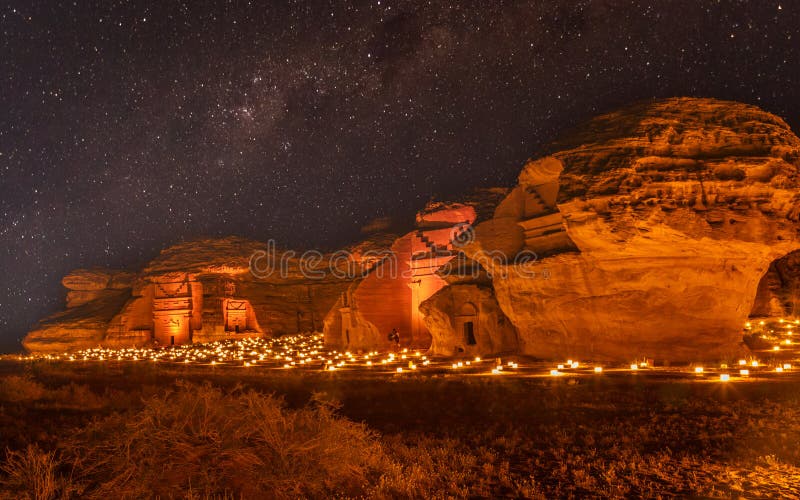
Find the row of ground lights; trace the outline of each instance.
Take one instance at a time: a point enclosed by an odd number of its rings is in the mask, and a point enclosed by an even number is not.
[[[124,348],[120,349],[102,348],[89,349],[70,354],[33,355],[19,358],[26,360],[38,359],[76,361],[145,361],[208,365],[234,363],[244,367],[259,366],[275,367],[287,369],[305,367],[320,367],[328,371],[349,367],[384,367],[394,372],[416,371],[420,366],[427,367],[431,365],[431,360],[419,351],[410,352],[407,348],[398,353],[381,354],[377,351],[357,355],[351,352],[325,351],[321,336],[307,335],[298,335],[271,339],[257,338],[221,341],[205,344],[194,344],[171,348]],[[439,368],[447,368],[448,364],[454,370],[484,366],[487,362],[478,357],[472,360],[434,364]],[[513,360],[503,364],[500,359],[494,359],[490,373],[495,375],[518,370],[521,366]],[[568,360],[550,371],[550,375],[556,376],[564,374],[566,370],[581,369],[581,362]],[[751,368],[761,367],[758,361],[743,360],[739,360],[740,376],[748,376]],[[630,371],[636,371],[649,366],[647,362],[630,364]],[[792,365],[787,363],[774,368],[778,373],[792,369]],[[603,373],[603,366],[594,366],[590,370],[596,374]],[[704,367],[698,366],[694,368],[694,374],[704,374]],[[730,380],[730,374],[720,373],[720,380]],[[728,369],[727,365],[722,364],[719,369]]]

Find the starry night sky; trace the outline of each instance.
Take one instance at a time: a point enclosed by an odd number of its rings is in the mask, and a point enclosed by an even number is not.
[[[274,237],[281,246],[331,248],[357,239],[360,226],[376,216],[411,213],[433,196],[447,197],[477,186],[511,185],[525,159],[576,124],[592,116],[641,99],[682,95],[724,98],[756,104],[785,118],[797,131],[800,124],[800,1],[496,1],[463,2],[421,1],[321,2],[102,1],[6,0],[0,8],[0,278],[0,347],[12,349],[35,320],[63,307],[62,276],[73,268],[93,266],[136,267],[170,244],[194,237],[236,234],[262,240]]]

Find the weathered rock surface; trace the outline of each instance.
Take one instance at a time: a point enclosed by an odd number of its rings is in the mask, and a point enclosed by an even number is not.
[[[800,250],[790,253],[784,257],[773,262],[759,284],[757,295],[750,316],[752,318],[772,318],[795,317],[800,316]]]
[[[350,257],[336,260],[336,274],[328,269],[331,253],[308,266],[296,254],[285,260],[285,266],[256,277],[249,271],[253,254],[282,253],[263,243],[237,238],[196,241],[170,247],[134,276],[103,270],[79,270],[64,279],[69,309],[43,321],[24,341],[30,350],[59,350],[96,344],[127,345],[213,340],[244,335],[276,335],[323,328],[327,345],[355,350],[389,347],[388,332],[399,327],[403,345],[431,349],[432,354],[481,355],[512,351],[543,358],[630,361],[643,357],[676,362],[728,358],[741,352],[742,326],[750,315],[785,315],[795,309],[793,269],[799,269],[800,192],[798,188],[800,141],[782,119],[749,105],[708,99],[676,98],[644,103],[596,118],[524,166],[514,189],[487,189],[454,202],[433,202],[417,214],[416,229],[387,235],[392,219],[376,220],[366,228],[366,240],[347,249]],[[257,266],[269,269],[268,260],[257,259]]]
[[[493,219],[477,226],[475,243],[466,249],[471,258],[480,261],[481,252],[499,251],[511,257],[525,251],[538,253],[538,261],[508,266],[488,264],[499,306],[519,331],[521,353],[547,358],[579,357],[625,361],[643,357],[675,361],[722,358],[740,349],[742,326],[752,309],[759,282],[773,261],[799,248],[797,215],[800,210],[797,175],[800,141],[782,120],[753,106],[713,99],[679,99],[658,100],[599,117],[552,149],[550,155],[527,164],[520,175],[520,185],[498,206]]]
[[[95,347],[103,342],[109,323],[131,297],[130,290],[115,290],[85,303],[55,314],[41,321],[23,340],[23,346],[30,351],[43,352],[62,352],[72,350]]]
[[[80,306],[89,302],[108,296],[118,295],[117,291],[130,289],[132,285],[133,274],[122,271],[99,268],[90,269],[76,269],[62,279],[62,285],[68,289],[66,300],[68,308]]]
[[[397,238],[383,251],[383,256],[371,271],[360,278],[343,294],[325,318],[324,331],[326,346],[354,350],[380,349],[389,347],[388,333],[395,329],[399,331],[402,346],[427,349],[430,345],[431,337],[420,315],[419,304],[448,284],[435,272],[456,255],[452,247],[453,224],[470,224],[475,220],[476,212],[471,206],[460,204],[429,210],[416,218],[422,227]]]
[[[455,284],[442,289],[419,306],[424,321],[432,336],[430,349],[433,354],[451,356],[481,356],[519,352],[519,344],[516,329],[501,310],[490,287],[471,284]]]
[[[494,206],[509,192],[501,188],[475,190],[458,202],[435,201],[430,203],[416,215],[416,229],[396,238],[384,247],[384,257],[362,278],[354,282],[336,303],[325,318],[325,342],[330,347],[354,350],[384,349],[392,346],[387,336],[394,328],[399,331],[402,346],[425,349],[431,347],[433,353],[440,354],[429,329],[429,324],[419,306],[451,282],[451,278],[438,271],[447,266],[458,256],[462,237],[468,239],[470,235],[464,232],[476,221],[490,217]]]
[[[23,344],[29,351],[62,351],[103,345],[114,346],[139,346],[156,342],[160,345],[210,341],[238,337],[272,335],[321,330],[324,317],[363,268],[374,266],[377,258],[375,250],[396,237],[373,233],[363,241],[346,249],[347,259],[331,259],[331,253],[303,260],[299,252],[289,253],[264,243],[236,237],[198,240],[179,244],[166,249],[136,274],[100,269],[76,270],[64,278],[63,283],[67,289],[67,310],[45,319],[24,339]],[[250,272],[251,259],[255,256],[260,273],[256,276]],[[331,261],[338,273],[328,269]]]

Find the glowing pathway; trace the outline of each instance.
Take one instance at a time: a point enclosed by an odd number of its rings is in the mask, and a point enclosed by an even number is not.
[[[766,349],[761,358],[742,359],[731,365],[696,365],[680,367],[654,367],[647,360],[639,360],[622,366],[604,365],[569,359],[561,363],[551,363],[521,360],[517,356],[511,359],[489,358],[430,358],[425,352],[406,349],[394,352],[382,352],[374,351],[365,353],[343,352],[324,349],[322,335],[297,335],[268,339],[259,338],[221,341],[212,343],[159,348],[97,348],[55,355],[5,356],[5,359],[30,362],[105,363],[148,363],[167,366],[225,367],[249,370],[271,370],[275,371],[369,373],[382,376],[449,375],[503,377],[599,377],[614,375],[646,376],[650,374],[670,375],[705,382],[735,382],[767,377],[786,377],[795,370],[790,358],[795,349],[785,349],[779,354],[773,349]]]

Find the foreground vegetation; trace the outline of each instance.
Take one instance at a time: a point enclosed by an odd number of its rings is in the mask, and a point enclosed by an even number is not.
[[[0,364],[0,444],[6,451],[0,466],[0,496],[11,498],[240,498],[355,497],[384,498],[510,497],[514,498],[672,496],[745,497],[800,497],[800,380],[791,379],[720,384],[642,375],[542,379],[447,376],[427,377],[373,377],[341,373],[305,374],[120,365],[4,362]]]

